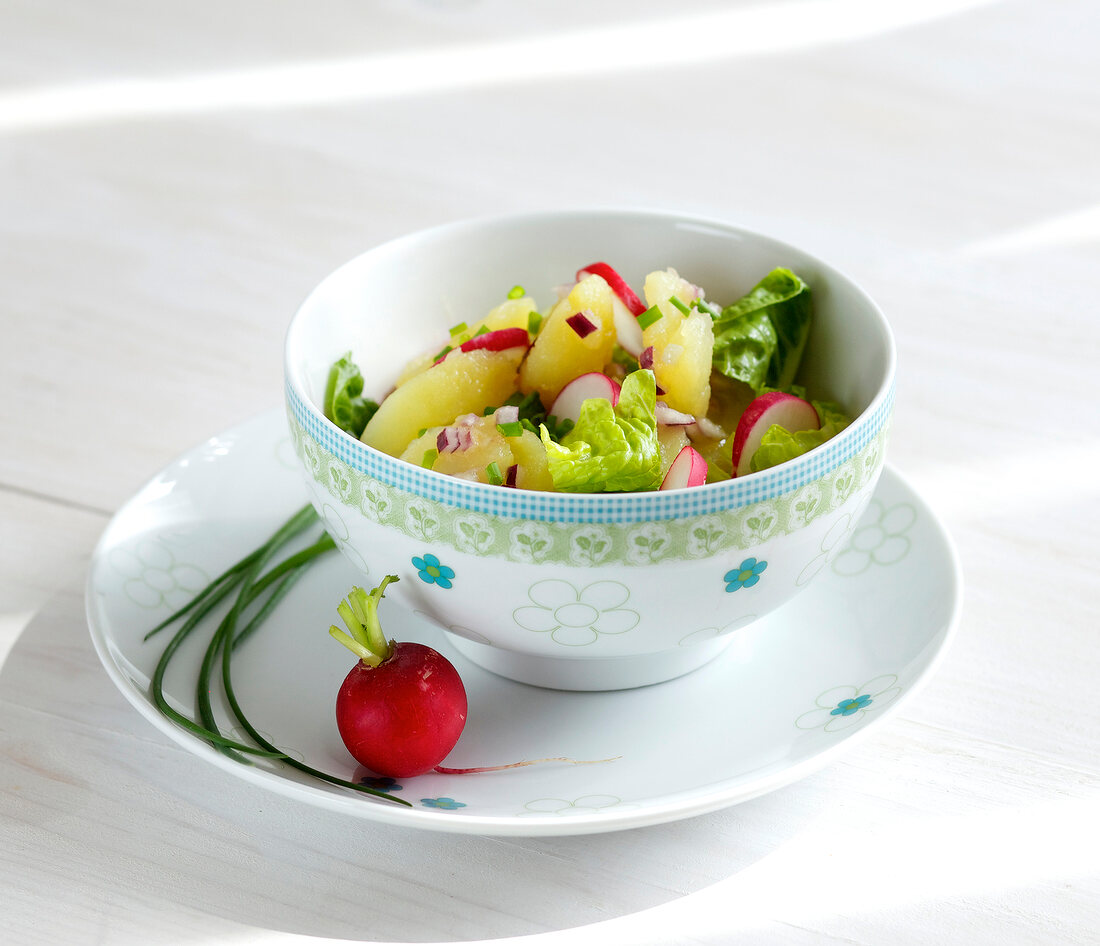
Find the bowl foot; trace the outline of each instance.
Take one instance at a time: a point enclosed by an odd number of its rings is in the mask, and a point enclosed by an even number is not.
[[[475,642],[448,632],[444,632],[450,644],[461,654],[483,668],[500,676],[519,682],[552,689],[579,691],[601,691],[627,689],[668,681],[700,668],[723,652],[736,635],[728,634],[699,644],[651,654],[602,658],[573,658],[526,654],[504,650]]]

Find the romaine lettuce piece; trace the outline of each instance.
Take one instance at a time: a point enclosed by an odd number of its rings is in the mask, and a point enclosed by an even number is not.
[[[609,401],[593,398],[584,402],[577,423],[557,444],[542,424],[539,433],[546,448],[549,469],[556,489],[565,492],[608,492],[656,490],[660,485],[660,455],[655,416],[656,390],[655,379],[652,370],[644,369],[630,373],[623,381],[617,405],[613,408]]]
[[[759,394],[766,388],[786,390],[793,382],[809,333],[812,314],[812,304],[809,286],[790,270],[777,267],[746,295],[725,309],[714,320],[715,337],[713,363],[715,370],[728,377],[746,382]]]
[[[841,407],[835,403],[812,401],[813,406],[817,411],[822,426],[818,429],[792,433],[777,424],[769,428],[750,461],[751,472],[756,472],[773,467],[799,456],[824,443],[849,425],[850,420]]]
[[[323,414],[339,427],[358,439],[371,418],[378,409],[378,403],[362,396],[364,381],[359,368],[351,359],[349,351],[333,364],[329,373],[323,407]]]

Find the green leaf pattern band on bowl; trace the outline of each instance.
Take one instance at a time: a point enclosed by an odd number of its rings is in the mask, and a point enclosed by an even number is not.
[[[288,391],[288,418],[292,442],[308,476],[339,502],[358,510],[368,519],[417,540],[481,556],[528,563],[555,563],[576,566],[619,564],[644,567],[666,559],[704,559],[728,550],[751,550],[775,536],[789,534],[836,509],[876,476],[883,460],[893,397],[887,398],[877,411],[855,421],[861,428],[831,449],[829,443],[791,464],[790,477],[767,479],[777,484],[775,494],[755,497],[751,489],[743,491],[744,502],[731,508],[717,508],[716,497],[730,505],[728,492],[703,489],[600,497],[606,506],[616,506],[620,516],[595,523],[579,518],[573,496],[489,487],[465,492],[471,484],[438,475],[429,478],[417,467],[370,451],[333,427],[314,429],[313,419]],[[441,482],[455,491],[443,500],[435,497]],[[383,477],[397,469],[402,475],[401,482],[388,482]]]

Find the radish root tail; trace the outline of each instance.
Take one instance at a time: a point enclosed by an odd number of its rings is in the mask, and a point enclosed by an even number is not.
[[[618,756],[605,759],[595,760],[577,760],[566,757],[555,757],[521,761],[502,765],[464,768],[456,768],[441,766],[436,766],[433,771],[440,774],[469,774],[498,771],[545,763],[557,762],[574,765],[583,765],[600,764],[615,761],[622,756]]]

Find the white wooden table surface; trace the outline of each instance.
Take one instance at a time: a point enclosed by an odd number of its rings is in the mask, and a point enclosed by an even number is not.
[[[417,0],[283,2],[7,0],[0,4],[0,673],[0,941],[6,944],[285,944],[344,938],[369,942],[463,942],[519,937],[531,943],[1075,944],[1100,942],[1100,540],[1100,344],[1100,17],[1092,0],[785,0],[781,2]],[[800,243],[849,272],[881,302],[896,330],[901,361],[891,461],[941,514],[959,546],[967,587],[959,637],[937,677],[893,721],[822,772],[758,800],[692,820],[608,835],[524,840],[441,835],[342,820],[236,780],[169,743],[124,701],[96,660],[84,620],[81,583],[93,546],[112,513],[153,473],[193,444],[281,402],[281,337],[297,302],[326,271],[367,247],[426,225],[485,213],[594,205],[649,206],[720,217]]]

